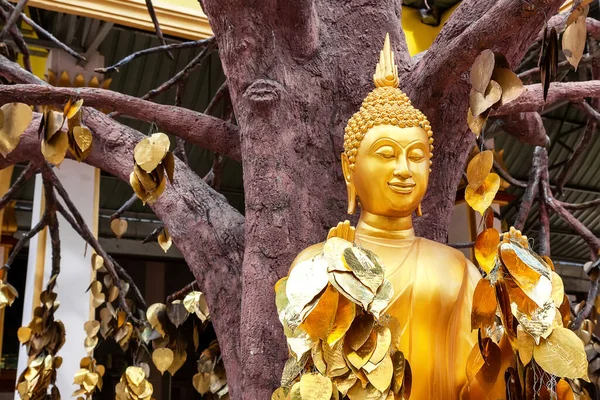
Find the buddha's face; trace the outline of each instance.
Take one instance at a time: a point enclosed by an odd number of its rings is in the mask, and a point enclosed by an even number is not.
[[[425,194],[428,182],[430,153],[427,133],[419,127],[402,128],[390,125],[378,125],[368,130],[358,148],[353,171],[349,169],[347,156],[343,155],[342,159],[345,178],[349,190],[354,189],[360,201],[362,209],[376,215],[388,217],[402,217],[409,216],[415,211]]]

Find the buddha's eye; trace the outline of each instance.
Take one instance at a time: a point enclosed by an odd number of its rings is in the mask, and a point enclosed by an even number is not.
[[[420,149],[414,149],[410,151],[409,156],[409,160],[414,162],[418,162],[423,160],[425,157],[425,156],[424,152]]]
[[[394,149],[390,146],[383,146],[381,147],[375,151],[375,155],[376,154],[386,159],[388,159],[395,158],[395,154]]]

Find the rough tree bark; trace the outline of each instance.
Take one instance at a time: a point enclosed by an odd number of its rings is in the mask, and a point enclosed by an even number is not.
[[[246,206],[245,220],[182,163],[177,163],[176,181],[152,207],[164,222],[207,296],[225,360],[232,399],[267,400],[278,383],[287,350],[275,309],[273,284],[285,275],[295,255],[308,245],[323,240],[327,229],[345,218],[346,196],[339,163],[344,125],[373,86],[371,79],[385,33],[390,32],[401,74],[401,86],[432,123],[435,141],[434,162],[429,191],[424,203],[424,217],[415,222],[420,235],[444,242],[452,212],[456,188],[469,150],[475,140],[466,125],[469,86],[468,71],[476,56],[486,48],[502,53],[513,66],[517,65],[549,16],[556,12],[564,0],[463,0],[430,49],[414,66],[409,56],[400,23],[400,0],[264,0],[260,2],[239,0],[201,0],[217,40],[240,133],[227,124],[219,125],[228,139],[221,137],[204,147],[220,147],[239,136],[232,149],[238,148],[243,165]],[[95,146],[87,162],[126,180],[133,165],[131,151],[142,135],[97,112],[87,108],[85,123],[93,129]],[[6,162],[15,163],[40,153],[33,125]],[[28,95],[28,102],[62,102],[68,94],[67,90]],[[540,94],[535,90],[528,91],[520,111],[538,111]],[[41,84],[30,76],[7,71],[4,64],[0,72],[15,83]],[[103,104],[106,93],[86,90],[86,105]],[[204,130],[215,128],[202,116],[198,116],[205,124],[194,140],[211,140]],[[0,99],[15,98],[9,89],[0,88]],[[134,107],[128,111],[143,119],[148,111]],[[510,112],[502,108],[497,115]]]

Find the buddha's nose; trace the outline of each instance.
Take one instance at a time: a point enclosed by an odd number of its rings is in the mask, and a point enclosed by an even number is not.
[[[394,173],[393,171],[394,176],[399,178],[402,179],[407,179],[412,177],[413,176],[412,172],[409,167],[407,162],[405,158],[400,157],[395,166]]]

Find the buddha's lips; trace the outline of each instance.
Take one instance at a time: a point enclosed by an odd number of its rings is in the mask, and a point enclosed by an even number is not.
[[[406,182],[390,181],[389,183],[388,181],[388,186],[394,191],[399,193],[406,194],[411,193],[416,185],[415,183],[411,182]]]

